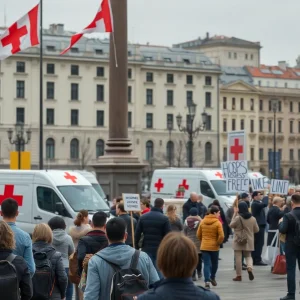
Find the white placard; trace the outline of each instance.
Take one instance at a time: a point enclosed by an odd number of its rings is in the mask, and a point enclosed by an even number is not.
[[[125,211],[129,212],[132,211],[141,211],[140,200],[140,195],[138,194],[122,194],[122,199],[123,197]]]
[[[247,160],[246,134],[243,130],[241,131],[236,131],[228,132],[227,139],[228,146],[227,149],[227,159],[230,161],[234,161]]]
[[[272,194],[287,195],[288,193],[289,185],[289,181],[287,180],[280,180],[272,179],[271,182],[270,190],[270,194]]]
[[[222,162],[221,164],[223,175],[226,181],[226,192],[248,192],[249,190],[249,181],[248,170],[247,161],[242,160],[244,161],[230,161]]]
[[[267,177],[263,177],[259,178],[251,179],[251,184],[253,191],[260,191],[267,190],[269,186],[268,179]]]

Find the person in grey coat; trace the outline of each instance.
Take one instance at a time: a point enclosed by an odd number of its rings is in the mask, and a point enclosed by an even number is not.
[[[67,276],[69,272],[69,257],[74,251],[74,244],[72,239],[71,236],[66,233],[65,228],[66,230],[66,225],[64,219],[58,216],[56,216],[49,220],[48,224],[53,232],[53,240],[52,244],[56,251],[60,252],[63,260],[63,263]],[[72,300],[73,294],[73,285],[68,279],[68,284],[66,294],[66,300]]]

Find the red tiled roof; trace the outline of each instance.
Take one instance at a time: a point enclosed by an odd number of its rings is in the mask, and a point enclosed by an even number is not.
[[[260,65],[260,68],[256,67],[250,67],[248,66],[246,67],[249,73],[254,77],[270,78],[287,79],[296,79],[300,80],[300,69],[294,68],[286,67],[286,69],[281,68],[278,66],[272,66]],[[283,73],[281,74],[275,74],[271,71],[280,71]],[[266,73],[261,70],[269,70],[270,73]]]

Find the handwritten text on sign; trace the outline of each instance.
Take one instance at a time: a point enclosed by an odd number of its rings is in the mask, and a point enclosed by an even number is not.
[[[226,192],[245,192],[249,190],[249,183],[248,170],[247,161],[242,160],[244,161],[232,161],[222,162],[221,164],[224,177],[226,181]]]
[[[273,194],[287,195],[288,193],[289,185],[289,181],[287,180],[278,180],[272,179],[271,182],[270,193]]]
[[[140,201],[140,197],[139,194],[122,194],[122,199],[123,197],[125,211],[141,211]]]
[[[266,177],[263,177],[259,178],[251,179],[251,183],[253,191],[260,191],[268,189],[268,178]]]

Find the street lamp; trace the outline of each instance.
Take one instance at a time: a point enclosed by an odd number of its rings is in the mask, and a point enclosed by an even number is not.
[[[19,122],[15,124],[15,135],[13,138],[13,129],[8,129],[7,133],[10,144],[14,144],[17,146],[18,154],[18,169],[21,169],[21,151],[24,145],[28,144],[31,139],[31,131],[30,129],[26,130],[26,135],[25,137],[24,130],[24,124]]]
[[[279,103],[278,99],[273,99],[271,100],[272,106],[272,110],[274,114],[274,128],[273,145],[273,179],[277,178],[276,177],[276,114],[278,109],[278,105]]]
[[[167,127],[169,134],[169,140],[168,145],[169,147],[167,149],[168,153],[166,154],[168,155],[169,167],[173,166],[172,165],[173,154],[173,150],[171,142],[172,142],[171,140],[171,136],[173,129],[173,123],[172,121],[168,121],[167,123]]]
[[[204,109],[201,115],[202,119],[202,124],[198,124],[200,125],[194,129],[193,128],[193,123],[195,118],[197,105],[191,101],[188,105],[189,114],[187,115],[188,119],[187,122],[186,127],[182,127],[182,117],[180,113],[177,115],[176,119],[178,127],[181,132],[187,133],[187,134],[189,138],[188,144],[189,158],[189,167],[192,168],[193,166],[193,142],[194,138],[198,135],[200,131],[204,131],[206,129],[207,119],[207,114]]]

